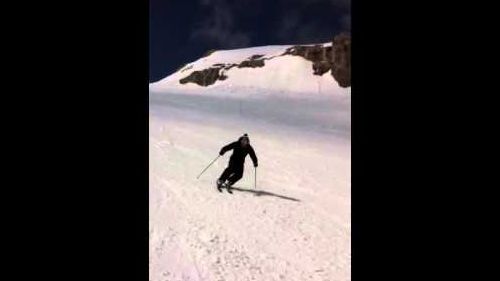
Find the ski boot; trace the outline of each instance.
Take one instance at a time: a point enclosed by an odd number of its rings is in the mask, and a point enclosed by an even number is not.
[[[225,187],[223,186],[224,184],[221,180],[217,180],[216,184],[217,188],[218,191],[221,192],[222,192],[222,189],[221,188]]]
[[[225,184],[224,182],[224,187],[226,188],[228,193],[233,194],[232,190],[231,186],[232,188],[232,183],[230,182],[226,182]]]

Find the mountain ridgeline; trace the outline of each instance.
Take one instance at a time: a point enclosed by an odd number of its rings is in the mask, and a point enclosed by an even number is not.
[[[179,83],[183,84],[190,83],[194,83],[200,86],[208,86],[220,81],[228,79],[226,72],[233,68],[262,68],[266,66],[266,62],[282,56],[299,56],[312,63],[312,73],[319,76],[328,75],[328,71],[340,87],[346,88],[351,86],[351,39],[349,35],[344,33],[334,37],[331,44],[313,45],[296,45],[288,48],[281,54],[269,57],[259,54],[255,54],[238,63],[216,63],[207,68],[194,71],[179,79]],[[186,66],[180,70],[180,73],[188,70],[193,66]],[[213,52],[207,55],[210,56]]]

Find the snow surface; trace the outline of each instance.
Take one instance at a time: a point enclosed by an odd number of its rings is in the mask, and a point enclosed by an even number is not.
[[[296,96],[290,90],[247,87],[240,84],[232,87],[195,87],[189,90],[179,84],[150,89],[150,143],[149,147],[150,185],[149,206],[150,280],[158,281],[179,280],[351,280],[350,168],[350,89],[319,95],[306,79],[301,82],[310,85],[292,84],[309,91]],[[197,180],[198,175],[217,155],[221,147],[237,139],[242,133],[247,133],[259,159],[257,174],[257,189],[254,188],[254,169],[248,156],[243,178],[235,184],[234,194],[220,193],[215,189],[215,181],[227,164],[231,152],[220,158]],[[236,60],[264,52],[268,55],[281,52],[280,46],[247,49],[243,52],[225,51],[218,55]],[[284,73],[285,80],[294,74]],[[266,68],[268,74],[274,70]]]
[[[279,46],[269,46],[217,51],[194,62],[190,63],[175,73],[157,82],[150,84],[150,91],[157,92],[172,92],[199,93],[208,89],[214,92],[223,92],[230,93],[231,91],[266,94],[267,91],[281,92],[290,95],[304,94],[317,95],[345,94],[350,92],[350,88],[341,88],[329,72],[319,76],[313,74],[312,63],[301,57],[289,55],[281,56],[291,45],[281,45]],[[215,64],[238,64],[254,55],[263,55],[263,58],[269,58],[265,62],[265,66],[260,68],[231,68],[223,73],[229,77],[225,80],[219,81],[207,87],[200,86],[194,83],[180,84],[179,80],[188,76],[192,72],[209,68]]]

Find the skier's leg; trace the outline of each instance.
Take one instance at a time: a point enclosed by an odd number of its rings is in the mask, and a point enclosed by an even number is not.
[[[231,186],[233,185],[242,178],[243,174],[243,167],[239,167],[235,169],[233,174],[228,178],[228,185]]]
[[[217,188],[219,192],[222,192],[221,188],[222,188],[224,184],[227,179],[233,172],[231,166],[228,166],[223,172],[221,175],[218,179],[216,183]]]
[[[222,183],[226,181],[230,176],[233,172],[233,168],[230,166],[228,166],[223,172],[219,178],[219,182],[220,180]]]
[[[240,167],[235,167],[232,174],[231,174],[227,180],[227,184],[225,184],[225,188],[227,189],[228,193],[231,193],[232,195],[232,188],[231,190],[232,185],[240,179],[241,179],[242,175],[242,169],[238,168]]]

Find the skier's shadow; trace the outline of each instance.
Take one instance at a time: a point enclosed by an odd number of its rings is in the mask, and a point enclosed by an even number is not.
[[[265,191],[262,190],[248,189],[236,187],[232,186],[231,190],[235,190],[243,192],[253,193],[256,196],[270,196],[277,197],[282,199],[294,201],[299,202],[301,202],[301,200],[294,198],[281,195]]]

